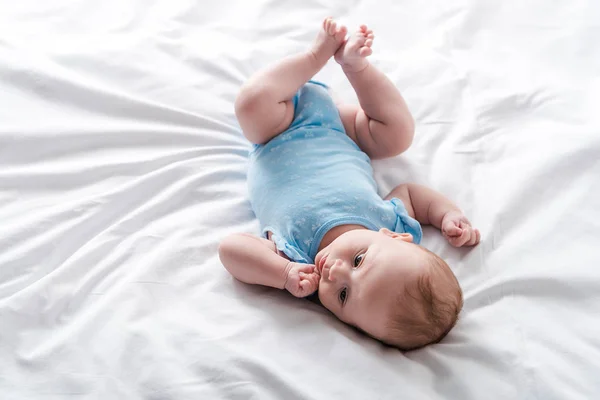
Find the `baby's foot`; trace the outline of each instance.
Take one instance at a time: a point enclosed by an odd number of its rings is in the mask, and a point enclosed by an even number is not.
[[[329,17],[323,21],[322,27],[317,36],[311,50],[316,59],[324,63],[328,61],[336,52],[344,42],[347,31],[346,27],[337,23],[333,18]]]
[[[361,25],[358,31],[351,35],[347,41],[343,44],[335,54],[335,59],[342,67],[345,71],[358,72],[367,67],[369,63],[366,57],[372,54],[372,50],[371,48],[374,37],[372,30],[369,30],[366,25]]]

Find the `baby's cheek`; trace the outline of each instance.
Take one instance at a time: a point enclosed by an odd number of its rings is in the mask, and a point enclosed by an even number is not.
[[[324,307],[327,308],[326,288],[325,285],[321,285],[321,281],[320,280],[317,293],[319,300]]]

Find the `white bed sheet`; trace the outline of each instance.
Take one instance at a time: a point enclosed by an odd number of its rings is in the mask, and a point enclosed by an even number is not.
[[[0,1],[0,398],[5,399],[45,398],[176,399],[254,398],[259,399],[405,398],[432,399],[592,399],[600,394],[600,112],[600,3],[593,0],[565,1],[472,0],[415,2],[406,0],[310,1],[205,1],[190,0],[24,1]],[[236,283],[221,266],[216,252],[219,239],[232,232],[259,230],[246,197],[245,180],[247,145],[237,126],[231,107],[238,88],[255,70],[309,45],[323,16],[339,16],[352,27],[363,21],[376,31],[373,60],[401,89],[418,123],[415,143],[402,157],[374,163],[382,194],[400,182],[414,181],[430,185],[457,201],[483,233],[483,242],[472,251],[451,249],[434,230],[426,230],[424,244],[448,260],[463,286],[467,302],[459,323],[443,343],[406,354],[386,348],[343,325],[317,306],[276,291]],[[336,65],[331,63],[318,75],[348,101],[357,101]]]

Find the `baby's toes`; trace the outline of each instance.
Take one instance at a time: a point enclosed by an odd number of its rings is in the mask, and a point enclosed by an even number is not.
[[[373,42],[373,40],[371,39],[366,39],[364,45],[364,46],[371,47]]]
[[[352,39],[352,44],[354,48],[358,50],[360,47],[364,46],[366,39],[363,35],[359,34],[356,34]]]
[[[369,47],[362,47],[359,51],[359,55],[362,57],[366,57],[371,55],[372,53],[372,49]]]
[[[336,39],[341,40],[341,39],[346,38],[345,37],[347,33],[347,28],[343,25],[338,28],[336,33],[335,35]]]
[[[331,21],[328,31],[329,35],[335,35],[336,31],[336,29],[337,25],[335,21]]]

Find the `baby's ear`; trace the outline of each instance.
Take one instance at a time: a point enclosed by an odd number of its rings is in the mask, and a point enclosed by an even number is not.
[[[413,236],[409,233],[399,233],[393,232],[386,228],[383,228],[379,230],[379,232],[394,239],[401,240],[403,241],[412,243],[413,241]]]

